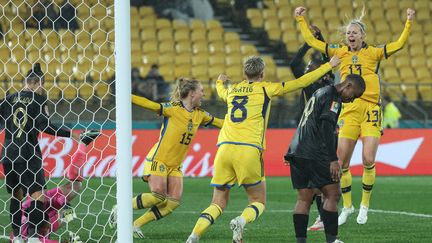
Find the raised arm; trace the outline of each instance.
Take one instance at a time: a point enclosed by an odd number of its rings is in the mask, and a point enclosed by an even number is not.
[[[322,65],[317,69],[304,75],[301,77],[292,81],[285,82],[283,89],[283,93],[286,93],[294,91],[308,86],[317,80],[328,72],[334,67],[338,66],[340,62],[339,58],[335,55],[329,62]]]
[[[326,43],[315,38],[306,22],[304,15],[306,12],[306,8],[302,7],[297,7],[295,10],[295,16],[300,28],[301,33],[307,44],[313,48],[325,54],[326,52],[326,48],[327,44]]]
[[[405,25],[405,27],[401,35],[397,41],[393,42],[390,43],[385,46],[385,56],[386,58],[391,55],[403,48],[403,47],[407,41],[411,28],[415,12],[413,9],[408,8],[407,11],[407,19]]]
[[[148,99],[147,98],[134,95],[132,95],[132,103],[140,106],[144,108],[155,112],[159,114],[161,113],[162,108],[161,104],[155,102]]]
[[[228,77],[226,75],[222,74],[220,74],[216,82],[216,88],[218,96],[225,101],[226,101],[228,93],[228,89],[224,86],[224,84],[228,79]]]

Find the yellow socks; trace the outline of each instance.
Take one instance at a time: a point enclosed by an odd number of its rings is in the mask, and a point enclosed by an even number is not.
[[[362,196],[361,205],[368,207],[369,207],[369,203],[371,195],[371,191],[375,182],[376,174],[375,163],[369,166],[364,166],[362,181],[363,190],[362,191]]]
[[[194,228],[192,232],[195,234],[199,237],[207,230],[222,213],[222,209],[216,204],[212,203],[209,207],[202,212],[198,219]]]
[[[265,205],[259,202],[253,202],[246,208],[244,210],[241,215],[246,221],[246,223],[248,223],[252,222],[258,218],[263,212],[265,208]]]
[[[352,176],[350,171],[349,168],[342,170],[342,177],[340,182],[343,200],[343,206],[346,208],[350,208],[352,205],[352,195],[351,190],[352,180]]]
[[[143,193],[137,196],[132,199],[132,206],[134,210],[148,208],[160,203],[161,201],[162,203],[165,199],[165,196],[154,192],[150,192],[152,193]]]
[[[134,227],[140,227],[150,222],[155,220],[159,220],[173,212],[180,204],[180,202],[179,201],[174,199],[169,198],[152,207],[145,213],[140,217],[134,221]]]

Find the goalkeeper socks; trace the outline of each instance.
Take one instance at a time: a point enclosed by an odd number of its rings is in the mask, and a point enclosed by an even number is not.
[[[247,224],[248,223],[255,221],[263,212],[265,208],[265,205],[259,202],[254,202],[250,204],[249,204],[247,208],[245,208],[241,215],[241,218],[242,216],[245,220]]]
[[[22,215],[21,208],[21,201],[12,196],[11,200],[10,201],[10,217],[11,219],[13,232],[14,236],[18,236],[22,233],[20,231]]]
[[[61,189],[62,188],[54,188],[44,192],[47,203],[48,201],[48,206],[45,207],[51,207],[55,209],[59,210],[65,206],[67,202],[67,198],[66,197]]]
[[[86,145],[82,143],[78,143],[78,147],[77,151],[73,154],[69,168],[67,174],[67,178],[72,181],[76,180],[81,181],[83,180],[82,174],[83,166],[86,161],[87,146]]]
[[[296,238],[297,239],[297,243],[306,243],[307,225],[308,223],[309,215],[303,214],[293,214],[293,220]]]
[[[350,208],[352,205],[352,195],[351,190],[352,180],[352,176],[349,168],[342,170],[342,177],[340,182],[343,200],[343,204],[344,208]]]
[[[204,210],[199,217],[192,232],[194,234],[198,236],[199,237],[201,237],[204,232],[209,228],[222,213],[223,212],[219,205],[212,203],[209,207]]]
[[[152,221],[159,220],[173,212],[180,204],[181,203],[177,200],[169,198],[158,204],[150,208],[146,213],[136,220],[134,222],[134,227],[140,227]]]
[[[376,174],[375,163],[369,166],[364,166],[362,181],[363,190],[362,191],[362,196],[361,205],[366,206],[364,207],[369,207],[369,204],[371,195],[371,191],[375,182]]]
[[[326,241],[327,243],[334,242],[336,239],[338,232],[338,212],[331,212],[324,209],[322,209],[322,216],[321,218],[324,224],[324,228],[326,236]]]
[[[150,192],[152,193],[143,193],[137,196],[132,199],[132,206],[134,210],[140,209],[149,208],[162,202],[165,200],[165,196],[161,194],[154,192]]]
[[[37,233],[38,234],[44,235],[43,228],[46,224],[48,222],[44,221],[49,218],[46,216],[44,204],[42,201],[37,200],[33,200],[32,202],[31,200],[30,207],[27,209],[28,213],[28,226],[29,224],[28,231],[28,237],[35,237]]]

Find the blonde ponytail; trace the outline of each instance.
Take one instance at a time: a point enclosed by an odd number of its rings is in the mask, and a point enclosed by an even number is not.
[[[199,82],[199,81],[182,77],[178,79],[177,80],[175,86],[171,94],[171,99],[169,99],[173,102],[177,102],[187,97],[190,91],[194,91],[198,88]]]

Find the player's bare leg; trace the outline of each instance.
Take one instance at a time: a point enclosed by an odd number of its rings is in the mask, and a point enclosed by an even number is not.
[[[324,225],[321,218],[322,206],[325,199],[322,193],[319,189],[314,189],[314,200],[316,204],[318,212],[319,213],[314,223],[308,229],[308,231],[311,231],[324,230]]]
[[[314,193],[312,189],[304,188],[306,189],[297,189],[297,201],[293,213],[293,221],[296,238],[298,243],[306,243],[307,227],[308,221],[310,208]]]
[[[263,212],[265,208],[266,198],[266,185],[265,181],[264,181],[256,185],[250,186],[245,186],[245,189],[248,195],[248,200],[249,204],[244,210],[241,215],[231,220],[230,225],[231,229],[233,232],[233,242],[237,243],[242,242],[244,229],[246,224],[254,221],[259,218],[259,217]]]
[[[195,243],[199,241],[199,239],[204,233],[215,221],[222,213],[226,207],[229,199],[230,191],[229,187],[215,187],[214,189],[212,201],[209,207],[204,210],[199,217],[191,234],[186,242],[189,243]]]
[[[365,224],[368,218],[367,216],[371,194],[372,189],[375,182],[376,174],[375,163],[375,159],[378,148],[379,142],[379,138],[375,137],[362,137],[363,147],[363,154],[362,152],[364,170],[363,168],[362,185],[363,188],[362,193],[362,198],[360,206],[359,213],[357,219],[357,224]]]
[[[350,166],[350,161],[357,141],[352,139],[346,138],[339,138],[337,152],[339,160],[342,161],[342,177],[340,183],[341,188],[342,192],[343,202],[343,208],[340,214],[338,221],[339,226],[346,223],[348,217],[354,212],[354,208],[352,204],[352,195],[351,193],[352,177],[349,166]]]
[[[332,242],[336,241],[336,238],[338,234],[338,205],[341,195],[339,182],[334,184],[330,184],[325,186],[321,188],[325,198],[323,205],[322,212],[322,220],[324,224],[326,239],[327,242]]]

